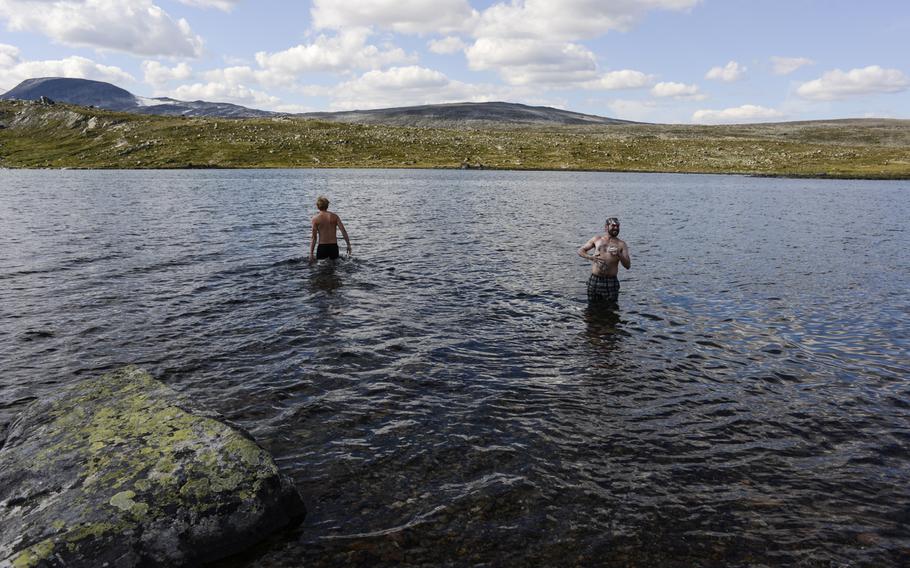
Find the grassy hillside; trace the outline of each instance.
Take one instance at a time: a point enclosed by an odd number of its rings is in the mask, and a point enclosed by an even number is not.
[[[0,105],[0,168],[183,168],[192,167],[251,168],[255,167],[456,168],[466,165],[500,169],[529,169],[733,173],[768,175],[885,178],[910,178],[910,120],[855,120],[732,126],[649,125],[639,124],[545,128],[423,128],[332,123],[286,117],[262,119],[175,118],[118,113],[60,104],[50,106],[18,101],[2,101]]]

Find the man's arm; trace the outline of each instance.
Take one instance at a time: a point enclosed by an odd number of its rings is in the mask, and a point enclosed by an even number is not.
[[[313,218],[312,223],[311,240],[309,257],[311,261],[315,260],[314,253],[317,241],[318,236],[316,220]]]
[[[337,225],[341,232],[342,236],[346,243],[347,247],[347,252],[350,257],[352,250],[350,241],[348,235],[344,226],[340,218],[336,214]]]
[[[593,237],[584,245],[578,250],[578,255],[583,258],[590,260],[594,259],[586,253],[588,251],[595,247],[595,242],[596,244],[597,237]]]
[[[628,270],[631,266],[631,260],[628,245],[624,243],[620,251],[619,255],[619,259],[623,266]]]

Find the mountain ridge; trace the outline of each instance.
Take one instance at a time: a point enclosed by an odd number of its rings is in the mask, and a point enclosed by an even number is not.
[[[633,124],[633,122],[541,106],[534,106],[503,101],[491,101],[489,102],[464,102],[331,112],[316,112],[302,113],[295,116],[338,122],[368,124],[382,124],[404,126],[437,126],[441,123],[470,121],[483,123],[532,124],[548,124],[571,125],[594,124],[600,125],[617,124]]]
[[[561,126],[584,125],[609,125],[636,124],[633,122],[541,106],[533,106],[502,101],[488,102],[463,102],[331,112],[281,113],[250,108],[228,103],[200,101],[182,101],[165,97],[151,98],[138,96],[113,84],[95,80],[54,77],[30,78],[0,96],[0,100],[38,100],[43,97],[59,102],[102,108],[108,110],[154,115],[231,118],[259,118],[289,116],[335,122],[363,124],[380,124],[394,126],[445,126],[469,124],[484,127],[499,125],[556,125]]]

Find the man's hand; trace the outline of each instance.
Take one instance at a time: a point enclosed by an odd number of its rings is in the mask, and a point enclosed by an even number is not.
[[[313,253],[310,253],[309,257],[309,261],[310,263],[314,263],[316,260],[316,259]]]

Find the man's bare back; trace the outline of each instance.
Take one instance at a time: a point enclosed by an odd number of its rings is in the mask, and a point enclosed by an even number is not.
[[[334,213],[327,211],[321,211],[312,218],[312,224],[317,232],[319,244],[337,244],[337,230],[340,223],[340,218]]]
[[[324,197],[320,197],[316,200],[319,211],[312,219],[312,226],[310,252],[310,262],[323,258],[338,259],[337,231],[340,230],[347,246],[347,252],[350,257],[352,251],[351,245],[347,232],[339,216],[327,210],[330,201]]]

